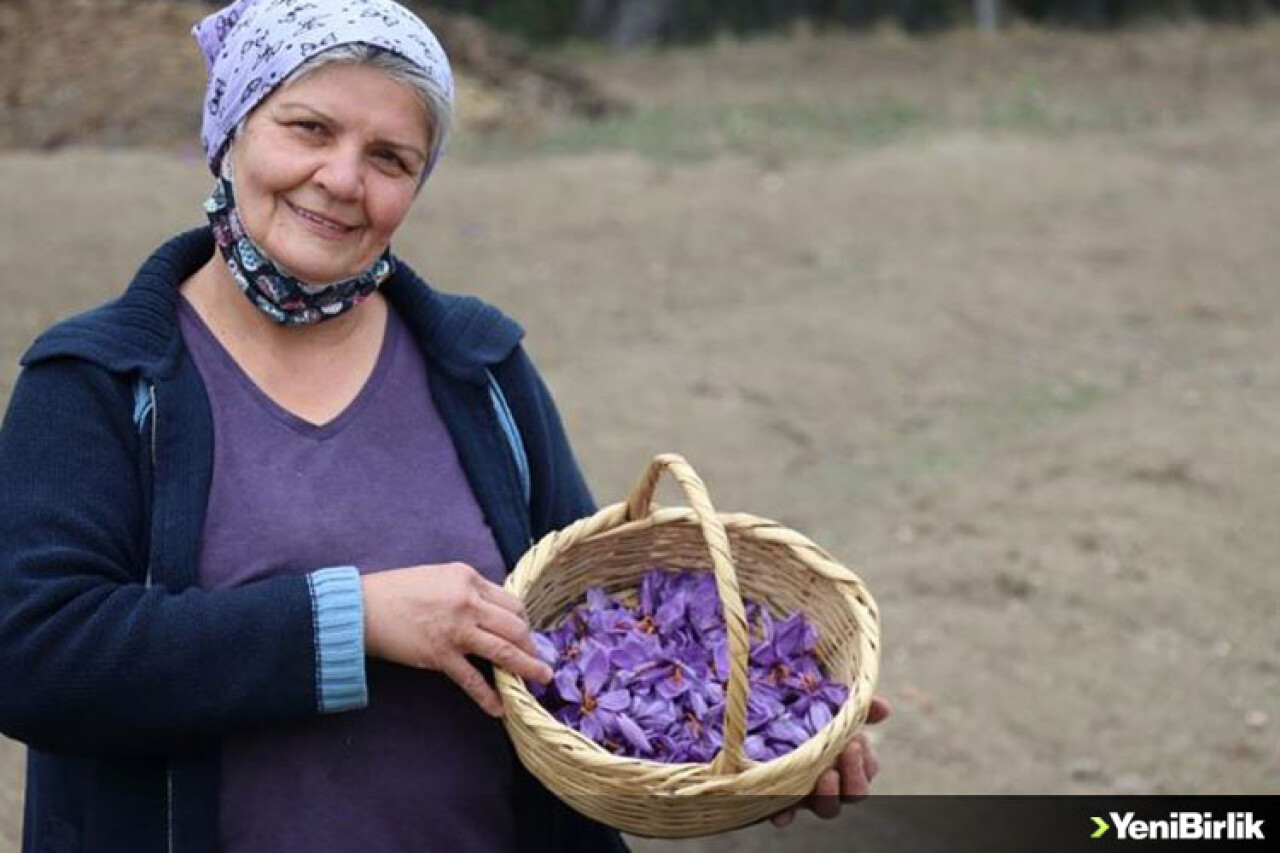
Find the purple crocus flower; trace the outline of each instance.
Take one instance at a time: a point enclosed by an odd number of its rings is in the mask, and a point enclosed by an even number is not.
[[[655,760],[673,763],[684,760],[681,756],[681,748],[671,736],[664,732],[648,737],[651,747],[651,757]]]
[[[633,679],[635,674],[647,666],[651,666],[654,659],[662,655],[660,640],[653,636],[631,632],[609,648],[609,661],[612,667],[618,670],[621,678],[629,681]]]
[[[781,683],[793,691],[796,697],[792,706],[797,713],[806,714],[813,703],[823,703],[833,710],[842,706],[848,695],[848,688],[826,678],[816,660],[811,657],[806,657],[799,660],[794,669]]]
[[[768,669],[772,669],[780,665],[788,668],[797,657],[811,650],[816,636],[799,613],[780,621],[774,622],[766,609],[762,608],[760,612],[761,640],[751,648],[751,657],[760,665]]]
[[[632,702],[628,712],[631,718],[641,725],[649,732],[661,732],[667,730],[676,720],[678,715],[673,705],[663,699],[636,694],[632,697]]]
[[[614,753],[671,762],[709,762],[723,745],[724,706],[729,657],[726,631],[713,575],[705,572],[674,573],[655,569],[645,573],[636,593],[613,596],[596,587],[552,630],[534,636],[539,656],[557,668],[554,683],[544,688],[532,683],[529,688],[558,720],[575,728]],[[828,723],[847,697],[847,688],[826,679],[814,655],[818,633],[799,613],[779,619],[761,603],[744,599],[750,643],[747,755],[754,760],[770,760],[795,748]]]
[[[604,738],[606,727],[613,724],[613,715],[626,709],[630,703],[630,695],[624,688],[601,693],[608,678],[609,671],[607,651],[602,645],[585,639],[581,667],[574,665],[566,666],[555,675],[555,683],[560,697],[568,703],[566,716],[572,725],[591,738],[598,741]]]
[[[676,660],[661,668],[664,674],[656,683],[655,688],[656,692],[665,699],[672,700],[682,695],[690,689],[694,676],[690,667],[680,661]]]
[[[575,622],[570,619],[544,635],[550,639],[557,651],[559,659],[571,662],[577,660],[581,654],[579,646],[581,638],[577,631]]]

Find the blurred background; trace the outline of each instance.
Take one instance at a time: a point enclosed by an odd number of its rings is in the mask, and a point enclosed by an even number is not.
[[[1280,525],[1280,294],[1275,271],[1280,210],[1280,28],[1272,0],[481,0],[412,4],[437,30],[459,70],[461,130],[396,242],[399,253],[441,289],[480,295],[519,319],[554,392],[599,501],[621,500],[655,452],[680,451],[700,470],[720,508],[774,517],[816,539],[865,579],[884,614],[881,688],[895,714],[873,733],[884,767],[876,789],[888,794],[1259,793],[1280,791]],[[0,365],[0,401],[8,398],[20,354],[43,327],[115,295],[158,242],[201,221],[200,203],[211,185],[197,142],[204,66],[187,32],[210,4],[172,0],[0,0]],[[803,818],[785,832],[763,827],[687,844],[636,841],[636,850],[864,849],[877,829],[853,807],[833,823]],[[18,847],[22,747],[0,739],[0,850]]]

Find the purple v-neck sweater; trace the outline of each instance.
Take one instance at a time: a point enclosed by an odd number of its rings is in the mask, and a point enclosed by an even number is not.
[[[203,588],[227,588],[279,573],[303,574],[326,566],[354,565],[363,573],[413,565],[461,561],[500,583],[504,572],[498,548],[466,479],[450,437],[431,399],[425,367],[402,321],[392,311],[374,371],[351,405],[327,424],[313,425],[274,403],[233,360],[186,301],[180,303],[180,329],[209,394],[214,422],[214,469],[198,570]],[[365,669],[370,704],[363,710],[324,716],[293,727],[240,733],[223,739],[219,846],[226,853],[269,850],[346,851],[502,851],[515,849],[512,803],[514,759],[499,722],[487,716],[447,677],[368,660]]]

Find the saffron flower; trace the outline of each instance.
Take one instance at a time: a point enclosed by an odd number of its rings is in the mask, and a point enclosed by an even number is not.
[[[727,636],[714,577],[706,572],[678,572],[655,568],[645,572],[636,591],[612,595],[599,587],[592,588],[555,628],[533,634],[538,656],[556,670],[552,683],[529,685],[531,692],[553,716],[616,754],[667,762],[710,762],[722,747],[729,654]],[[798,613],[779,618],[758,601],[743,599],[749,630],[747,733],[744,748],[749,759],[766,762],[793,750],[830,722],[848,697],[848,688],[827,678],[816,655],[818,630]]]

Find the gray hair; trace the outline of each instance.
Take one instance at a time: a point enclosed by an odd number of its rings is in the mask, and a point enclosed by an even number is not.
[[[452,99],[421,68],[398,54],[382,48],[362,43],[348,43],[335,46],[304,61],[279,84],[277,91],[306,78],[325,66],[338,63],[360,64],[380,70],[396,81],[407,84],[413,88],[427,111],[430,125],[427,162],[419,181],[419,189],[434,168],[443,149],[452,128],[453,118]],[[248,120],[247,115],[236,127],[232,138],[238,138]]]

